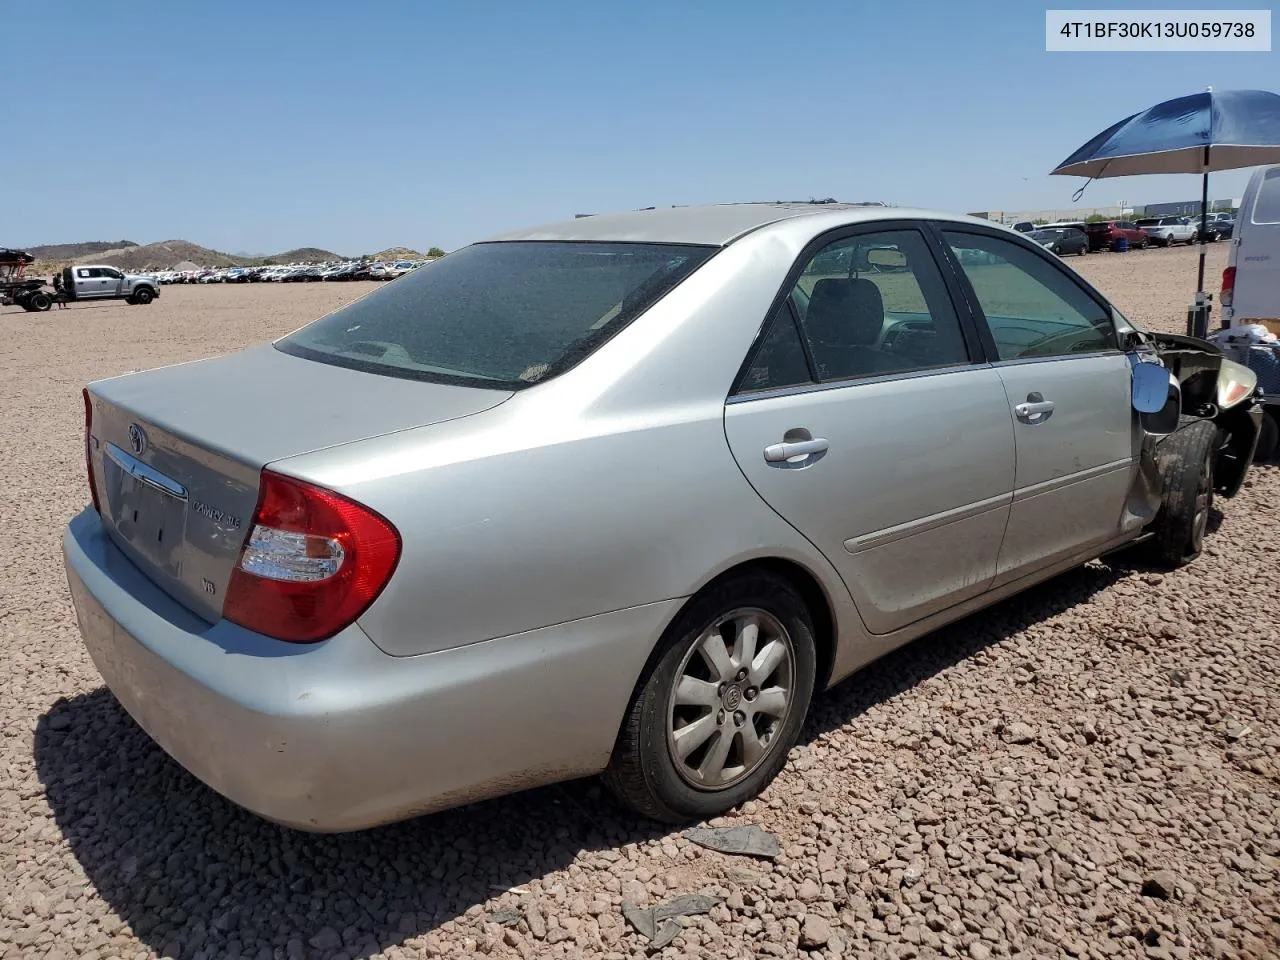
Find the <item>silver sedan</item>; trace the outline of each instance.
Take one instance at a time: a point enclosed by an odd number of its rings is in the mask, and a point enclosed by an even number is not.
[[[472,244],[272,343],[235,354],[96,382],[84,390],[89,507],[68,525],[65,564],[84,640],[105,681],[140,725],[178,761],[219,792],[264,817],[307,830],[353,830],[547,782],[598,774],[634,809],[668,822],[710,817],[759,794],[784,765],[814,694],[925,632],[1117,547],[1141,542],[1158,563],[1180,564],[1198,553],[1214,494],[1232,496],[1243,481],[1258,432],[1253,377],[1201,342],[1140,332],[1071,269],[1023,236],[979,220],[918,211],[837,204],[729,204],[578,218]]]

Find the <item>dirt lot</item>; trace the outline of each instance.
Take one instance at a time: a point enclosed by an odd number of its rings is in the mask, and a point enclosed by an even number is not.
[[[207,790],[152,745],[104,689],[80,644],[58,554],[62,525],[86,502],[79,389],[87,380],[228,351],[281,334],[363,291],[360,285],[171,287],[149,308],[111,304],[37,314],[0,310],[0,526],[5,543],[0,609],[0,958],[194,957],[209,958],[644,956],[643,943],[620,919],[622,897],[652,901],[695,890],[725,898],[661,953],[670,957],[800,956],[802,944],[821,957],[1273,957],[1280,953],[1280,569],[1280,469],[1261,467],[1225,514],[1206,554],[1188,569],[1164,576],[1120,563],[1092,564],[910,646],[820,698],[793,760],[765,797],[726,822],[757,823],[781,836],[785,853],[774,862],[724,857],[621,813],[591,781],[555,787],[353,836],[304,836],[260,822]],[[1071,259],[1135,321],[1179,331],[1194,282],[1194,250],[1183,248]],[[1225,260],[1225,245],[1212,250],[1213,287]]]

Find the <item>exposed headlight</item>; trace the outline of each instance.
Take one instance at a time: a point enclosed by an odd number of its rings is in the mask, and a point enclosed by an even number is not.
[[[1244,400],[1254,392],[1257,386],[1257,375],[1251,368],[1224,359],[1219,375],[1217,397],[1219,408],[1226,409]]]

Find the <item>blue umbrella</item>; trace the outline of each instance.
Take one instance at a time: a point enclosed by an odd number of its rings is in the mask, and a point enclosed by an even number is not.
[[[1197,302],[1203,304],[1205,246],[1202,239],[1207,235],[1208,172],[1280,162],[1280,96],[1267,91],[1249,90],[1215,92],[1211,90],[1169,100],[1119,121],[1088,141],[1054,169],[1051,174],[1101,178],[1148,174],[1197,173],[1202,175],[1201,239]]]

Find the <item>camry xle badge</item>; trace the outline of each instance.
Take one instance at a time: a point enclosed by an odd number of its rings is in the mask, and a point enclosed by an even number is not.
[[[242,522],[240,518],[213,507],[197,499],[191,499],[189,508],[194,512],[220,525],[234,529],[239,529]]]
[[[146,448],[147,442],[146,435],[136,423],[132,423],[129,427],[129,440],[132,451],[135,455],[141,455]]]

